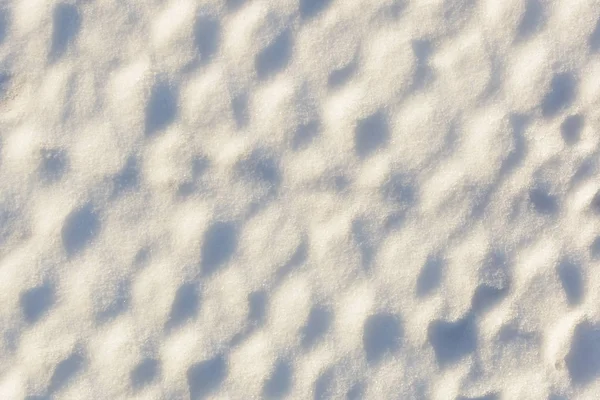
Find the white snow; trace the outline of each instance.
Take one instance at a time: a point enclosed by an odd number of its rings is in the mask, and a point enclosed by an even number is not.
[[[600,2],[596,0],[148,0],[132,2],[109,0],[7,0],[0,2],[0,399],[430,399],[434,400],[591,399],[600,397],[600,279],[596,273],[600,259],[600,184],[598,180],[600,112]]]

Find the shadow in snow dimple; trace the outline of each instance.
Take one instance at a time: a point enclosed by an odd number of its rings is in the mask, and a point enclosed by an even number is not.
[[[569,260],[562,260],[557,267],[557,273],[560,280],[568,302],[571,305],[579,304],[582,300],[584,292],[584,282],[580,266]]]
[[[299,125],[294,133],[291,144],[292,150],[297,151],[305,148],[318,136],[320,125],[319,120],[312,120],[312,121]]]
[[[530,36],[537,31],[541,29],[545,21],[544,14],[544,9],[542,5],[539,0],[527,0],[526,7],[520,23],[517,30],[518,38],[522,39],[526,38]]]
[[[225,379],[228,373],[228,369],[226,359],[221,355],[217,355],[216,357],[195,364],[190,367],[187,372],[187,378],[190,395],[190,400],[199,400],[207,398],[212,393],[217,390]]]
[[[590,251],[590,256],[592,260],[599,260],[600,258],[600,236],[597,236],[591,244],[589,249]]]
[[[231,104],[233,112],[234,119],[236,123],[237,128],[240,129],[244,127],[248,124],[249,120],[248,107],[248,95],[245,93],[240,93],[232,99]]]
[[[321,13],[331,4],[331,0],[300,0],[299,8],[300,14],[303,19],[308,19],[312,18]]]
[[[3,44],[8,34],[10,25],[11,23],[11,14],[8,10],[4,9],[0,10],[0,45]]]
[[[192,175],[193,179],[197,179],[201,177],[207,171],[210,166],[210,160],[204,156],[198,155],[193,158],[192,163]]]
[[[354,384],[351,389],[347,392],[346,399],[349,400],[360,400],[363,398],[364,394],[364,386],[361,382]]]
[[[569,399],[565,396],[556,394],[550,394],[548,398],[548,400],[567,400]]]
[[[565,359],[566,365],[573,383],[577,385],[584,385],[596,379],[600,374],[600,327],[593,325],[586,320],[576,326],[571,342],[571,347]]]
[[[527,115],[519,114],[511,114],[509,118],[511,127],[513,143],[514,147],[502,162],[500,173],[502,177],[506,175],[520,165],[520,164],[525,157],[527,152],[527,146],[525,136],[525,131],[529,123],[529,118]]]
[[[51,49],[49,57],[52,60],[56,60],[62,57],[68,48],[74,41],[78,34],[81,24],[81,18],[78,10],[75,5],[64,3],[60,3],[55,6],[53,13],[53,29],[51,45]]]
[[[429,59],[432,52],[432,46],[430,41],[424,40],[412,40],[412,49],[416,59],[416,64],[413,79],[413,89],[416,90],[421,89],[433,76],[433,71],[429,65]]]
[[[20,299],[20,304],[26,321],[33,324],[39,320],[49,309],[55,303],[55,289],[51,284],[47,283],[30,289],[21,294]]]
[[[360,250],[362,265],[365,270],[369,268],[375,255],[375,251],[371,243],[371,237],[369,233],[368,228],[365,223],[361,220],[354,220],[352,223],[352,236],[359,250]]]
[[[589,38],[589,43],[591,53],[592,52],[596,52],[600,51],[600,18],[599,18],[594,29]]]
[[[68,167],[68,158],[66,153],[64,150],[56,148],[57,149],[41,149],[41,161],[39,171],[40,178],[44,181],[49,183],[58,181],[62,178]]]
[[[557,213],[559,209],[559,205],[557,197],[549,193],[547,189],[543,187],[533,187],[529,192],[529,198],[536,212],[546,215],[553,215]]]
[[[310,348],[326,333],[330,326],[333,318],[333,314],[329,309],[319,306],[314,306],[310,311],[306,325],[302,328],[301,337],[302,335],[301,343],[304,348]]]
[[[197,17],[194,29],[194,43],[199,54],[201,63],[205,64],[213,58],[218,49],[220,38],[220,28],[219,21],[213,18],[207,16]]]
[[[143,246],[137,252],[133,261],[133,265],[134,265],[138,267],[143,267],[147,265],[151,258],[151,252],[149,247],[145,246]]]
[[[174,328],[195,317],[198,312],[200,301],[200,296],[196,283],[189,282],[181,285],[177,291],[173,302],[169,319],[166,326],[167,329]]]
[[[233,11],[237,9],[243,5],[247,0],[226,0],[226,4],[229,10]]]
[[[74,352],[72,355],[58,363],[55,368],[53,375],[52,375],[48,389],[48,393],[53,394],[64,387],[82,370],[85,365],[85,361],[82,355]]]
[[[541,106],[543,117],[553,117],[561,111],[569,107],[575,98],[577,86],[577,81],[573,75],[567,72],[555,74],[550,83],[550,88],[543,100]]]
[[[490,393],[482,396],[477,396],[473,397],[469,396],[459,396],[455,399],[457,400],[498,400],[500,396],[496,393]]]
[[[590,208],[594,214],[595,213],[596,215],[600,215],[600,190],[598,190],[592,199],[590,203]]]
[[[135,156],[130,156],[127,160],[124,166],[120,172],[114,176],[113,181],[113,195],[117,196],[126,191],[137,188],[139,181],[139,169],[137,161]]]
[[[370,116],[358,121],[355,131],[355,136],[354,141],[356,154],[361,158],[365,158],[369,156],[379,149],[385,146],[389,139],[389,131],[387,119],[385,115],[382,111],[378,111]]]
[[[521,331],[516,325],[510,323],[503,326],[499,331],[495,338],[495,342],[494,346],[498,351],[502,352],[514,350],[516,355],[522,356],[525,352],[534,351],[539,348],[540,342],[540,336],[534,332]]]
[[[382,193],[383,197],[392,202],[405,207],[412,206],[416,201],[416,191],[415,185],[407,174],[397,172],[391,175],[388,181],[382,186]]]
[[[510,273],[510,266],[507,257],[503,252],[493,251],[487,257],[479,272],[479,276],[480,283],[473,296],[471,305],[473,313],[477,314],[488,311],[505,298],[510,289],[511,278]]]
[[[100,220],[91,203],[88,203],[82,207],[71,212],[64,221],[61,233],[63,246],[68,256],[73,256],[83,250],[92,240],[96,238],[100,231],[101,227]]]
[[[489,310],[499,303],[507,296],[509,288],[508,287],[497,287],[486,284],[480,284],[476,289],[471,302],[471,307],[474,313],[479,314]]]
[[[395,314],[379,313],[370,316],[366,319],[363,329],[363,346],[367,361],[371,364],[377,363],[383,359],[386,354],[394,354],[400,349],[403,331],[399,318]]]
[[[278,399],[283,397],[288,393],[291,388],[293,376],[292,367],[289,362],[283,360],[279,360],[276,365],[270,377],[264,383],[262,392],[263,398],[272,399]]]
[[[2,98],[7,91],[10,86],[11,81],[12,77],[10,73],[8,72],[0,72],[0,99]],[[1,18],[1,13],[0,16]]]
[[[443,8],[444,12],[443,15],[447,25],[452,26],[456,29],[460,27],[472,13],[476,9],[475,4],[475,0],[443,0]]]
[[[593,176],[595,172],[596,168],[596,163],[593,157],[589,157],[581,161],[581,163],[571,178],[570,183],[571,186],[575,185]]]
[[[190,196],[204,185],[199,181],[208,170],[210,165],[210,161],[205,157],[200,155],[194,157],[191,164],[191,180],[187,180],[180,184],[178,190],[178,195],[184,197]]]
[[[251,154],[248,158],[239,163],[238,168],[240,172],[246,180],[267,185],[277,190],[281,179],[277,160],[269,155],[257,150]]]
[[[307,243],[303,240],[298,246],[294,253],[286,263],[277,272],[277,280],[280,281],[296,268],[304,264],[308,257],[308,247]]]
[[[204,235],[201,251],[201,270],[203,275],[209,275],[215,272],[232,257],[235,252],[237,247],[238,235],[237,228],[233,222],[221,222],[219,221],[212,224],[207,230]]]
[[[454,321],[435,320],[429,324],[428,331],[428,339],[433,348],[438,364],[443,367],[455,363],[475,350],[477,346],[477,333],[474,321],[470,315],[460,320]]]
[[[445,265],[444,260],[436,256],[429,256],[421,270],[416,283],[416,293],[419,298],[429,294],[441,284],[443,269]]]
[[[267,301],[267,294],[264,290],[261,290],[250,293],[248,297],[249,309],[248,319],[251,323],[255,325],[259,325],[263,323],[265,319],[266,315]]]
[[[343,67],[333,70],[329,75],[327,84],[330,89],[334,89],[339,87],[347,83],[350,79],[356,72],[358,67],[358,63],[356,57]]]
[[[168,127],[176,118],[178,107],[178,96],[177,89],[165,81],[158,81],[152,88],[145,111],[145,132],[147,136],[151,136]]]
[[[292,42],[291,33],[287,30],[285,30],[276,37],[273,41],[257,54],[255,61],[255,66],[258,78],[263,80],[271,77],[285,68],[288,64],[292,55]]]
[[[316,400],[323,400],[327,399],[331,397],[330,389],[333,378],[333,369],[327,369],[321,374],[315,382],[314,386],[314,390],[313,399]]]
[[[564,141],[568,145],[573,145],[579,141],[584,124],[584,119],[581,115],[577,114],[566,117],[562,123],[560,127],[561,135]]]
[[[135,389],[141,388],[153,382],[155,378],[159,375],[160,371],[160,365],[159,361],[151,358],[146,358],[139,363],[131,372],[130,377],[131,386]]]
[[[106,322],[115,318],[119,315],[126,311],[130,303],[130,281],[122,281],[117,284],[110,302],[99,310],[96,316],[96,321],[100,323]]]
[[[278,160],[269,154],[269,152],[262,149],[258,149],[245,159],[239,161],[236,167],[238,176],[247,184],[249,185],[254,193],[256,200],[252,207],[256,212],[256,209],[267,204],[267,198],[277,195],[281,181],[281,177],[279,169]]]

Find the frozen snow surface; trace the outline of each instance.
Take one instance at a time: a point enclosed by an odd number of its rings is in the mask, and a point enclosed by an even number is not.
[[[600,0],[73,0],[1,0],[0,5],[0,399],[430,399],[434,400],[599,399],[600,391]]]

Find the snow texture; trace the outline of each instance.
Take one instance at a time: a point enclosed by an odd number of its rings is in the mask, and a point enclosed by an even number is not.
[[[435,400],[600,399],[600,179],[600,0],[4,0],[0,2],[0,399],[430,399]]]

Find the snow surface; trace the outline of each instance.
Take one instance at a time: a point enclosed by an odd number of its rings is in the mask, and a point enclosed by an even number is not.
[[[0,399],[431,399],[435,400],[600,399],[600,136],[600,0],[72,0],[4,0],[0,2]]]

